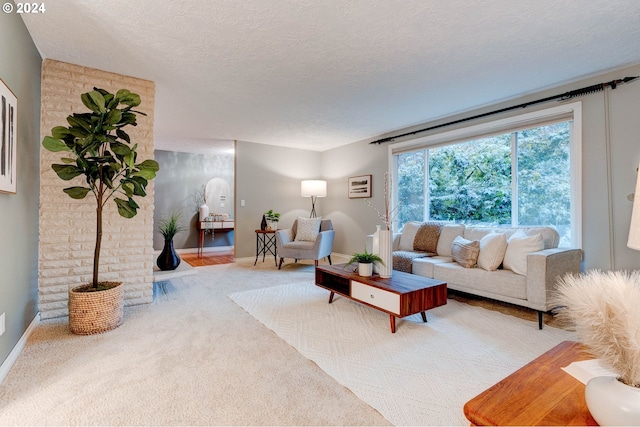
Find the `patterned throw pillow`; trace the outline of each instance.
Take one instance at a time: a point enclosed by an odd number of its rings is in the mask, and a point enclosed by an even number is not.
[[[322,217],[314,218],[310,218],[298,217],[297,222],[297,233],[296,231],[295,241],[312,241],[312,242],[316,240],[320,231],[320,226]]]
[[[432,221],[424,222],[417,231],[413,244],[413,249],[417,251],[421,251],[435,254],[437,250],[437,244],[443,224],[442,222]]]
[[[460,236],[457,236],[452,243],[452,258],[462,266],[466,268],[471,268],[475,266],[480,250],[480,242],[467,240]]]

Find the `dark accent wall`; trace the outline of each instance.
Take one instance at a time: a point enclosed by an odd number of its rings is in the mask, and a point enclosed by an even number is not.
[[[193,194],[198,191],[212,179],[219,178],[229,185],[230,193],[225,201],[215,200],[207,200],[211,212],[226,213],[232,218],[234,217],[234,156],[225,154],[204,154],[159,150],[155,150],[155,158],[160,166],[160,171],[154,181],[155,200],[154,223],[154,250],[162,249],[164,242],[163,236],[157,231],[157,223],[169,213],[173,211],[181,212],[182,222],[189,230],[179,233],[174,239],[174,249],[186,249],[197,248],[198,237],[197,224],[199,208]],[[216,231],[213,238],[209,234],[205,235],[204,247],[234,246],[234,231]]]
[[[6,332],[0,337],[0,365],[4,362],[37,314],[38,282],[38,212],[39,190],[40,118],[40,81],[42,60],[20,16],[14,13],[8,14],[0,13],[0,77],[18,98],[17,159],[17,194],[0,194],[0,235],[2,242],[0,246],[0,314],[5,313]]]

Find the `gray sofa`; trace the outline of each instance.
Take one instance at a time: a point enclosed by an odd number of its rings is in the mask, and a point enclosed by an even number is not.
[[[459,291],[538,310],[538,328],[542,328],[543,314],[554,308],[551,304],[550,299],[559,277],[567,273],[579,273],[582,254],[580,249],[558,248],[559,235],[556,229],[551,227],[530,227],[508,228],[479,227],[447,223],[441,226],[435,253],[419,253],[416,258],[410,258],[410,273],[447,282],[448,289]],[[501,266],[492,271],[481,268],[475,265],[469,268],[464,267],[454,260],[452,249],[454,240],[459,236],[468,241],[481,242],[484,237],[491,233],[505,234],[499,237],[508,240],[518,229],[531,239],[539,239],[538,234],[542,237],[541,249],[533,252],[522,254],[522,263],[524,270],[520,269],[520,274]],[[394,235],[393,248],[395,254],[411,254],[416,228],[422,223],[406,223],[402,233]],[[394,270],[398,260],[395,256]]]

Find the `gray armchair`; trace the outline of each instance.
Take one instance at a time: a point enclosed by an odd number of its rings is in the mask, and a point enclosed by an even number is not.
[[[278,269],[280,269],[285,258],[293,258],[296,262],[300,259],[314,259],[316,267],[318,264],[318,260],[326,257],[331,265],[331,255],[335,232],[333,229],[331,220],[322,219],[320,227],[320,231],[315,241],[295,241],[297,229],[297,219],[290,229],[280,229],[276,231],[276,242],[277,254],[280,258]]]

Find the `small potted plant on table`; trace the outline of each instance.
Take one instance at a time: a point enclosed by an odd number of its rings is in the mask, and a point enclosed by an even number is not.
[[[358,262],[358,275],[368,277],[372,275],[373,269],[373,263],[384,265],[383,261],[378,255],[367,252],[366,247],[363,253],[354,253],[352,257],[345,266],[345,267]]]
[[[280,214],[281,213],[277,213],[270,209],[264,214],[267,224],[266,230],[270,231],[278,229],[277,228],[277,223],[279,222]]]

